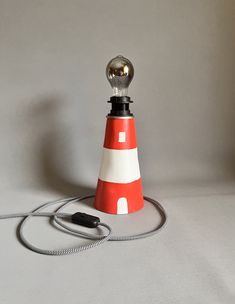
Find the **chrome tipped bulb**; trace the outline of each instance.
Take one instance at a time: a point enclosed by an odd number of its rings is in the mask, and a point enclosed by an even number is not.
[[[106,74],[107,78],[110,83],[112,88],[113,88],[113,96],[127,96],[128,94],[128,88],[133,78],[134,74],[134,68],[131,62],[126,58],[120,55],[111,60],[108,64],[106,68]]]

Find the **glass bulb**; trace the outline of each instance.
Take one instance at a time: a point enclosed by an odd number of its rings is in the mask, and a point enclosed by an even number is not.
[[[131,62],[126,58],[120,55],[110,60],[106,68],[106,74],[107,78],[110,83],[112,88],[113,88],[113,96],[127,96],[128,94],[128,88],[133,78],[134,74],[134,68]]]

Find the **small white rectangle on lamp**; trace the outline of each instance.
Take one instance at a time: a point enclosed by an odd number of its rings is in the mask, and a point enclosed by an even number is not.
[[[128,206],[127,199],[124,197],[122,197],[118,199],[117,206],[117,214],[128,214]]]
[[[126,142],[126,132],[119,132],[119,142]]]

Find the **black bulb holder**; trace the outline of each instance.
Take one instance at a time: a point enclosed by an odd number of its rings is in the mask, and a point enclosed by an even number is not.
[[[131,116],[132,118],[133,114],[130,112],[129,105],[130,103],[134,103],[132,102],[129,96],[112,96],[108,102],[112,104],[112,107],[110,113],[109,112],[108,116],[115,116],[124,117]]]

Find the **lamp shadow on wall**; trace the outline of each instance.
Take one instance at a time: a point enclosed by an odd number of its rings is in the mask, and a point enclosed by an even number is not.
[[[82,177],[82,172],[78,172],[78,183],[77,178],[71,178],[69,170],[74,167],[72,158],[70,158],[71,144],[66,126],[61,120],[62,115],[59,115],[64,107],[65,103],[59,97],[49,97],[34,101],[30,110],[30,115],[34,125],[37,128],[36,133],[38,137],[37,144],[37,153],[36,151],[37,167],[36,178],[42,187],[57,192],[65,196],[84,196],[96,193],[94,188],[79,181]],[[90,200],[83,203],[91,204]],[[79,170],[79,162],[76,166]],[[76,179],[76,183],[72,180]]]
[[[235,138],[234,134],[235,122],[235,102],[234,95],[235,97],[234,74],[235,61],[234,54],[235,42],[234,27],[234,3],[231,2],[226,4],[222,3],[219,5],[221,6],[217,18],[218,35],[217,39],[218,43],[218,47],[215,58],[216,71],[213,75],[214,85],[213,89],[214,91],[214,99],[213,106],[215,109],[212,113],[210,119],[213,123],[214,137],[219,146],[221,151],[218,158],[218,163],[223,163],[226,177],[229,180],[235,180]]]

